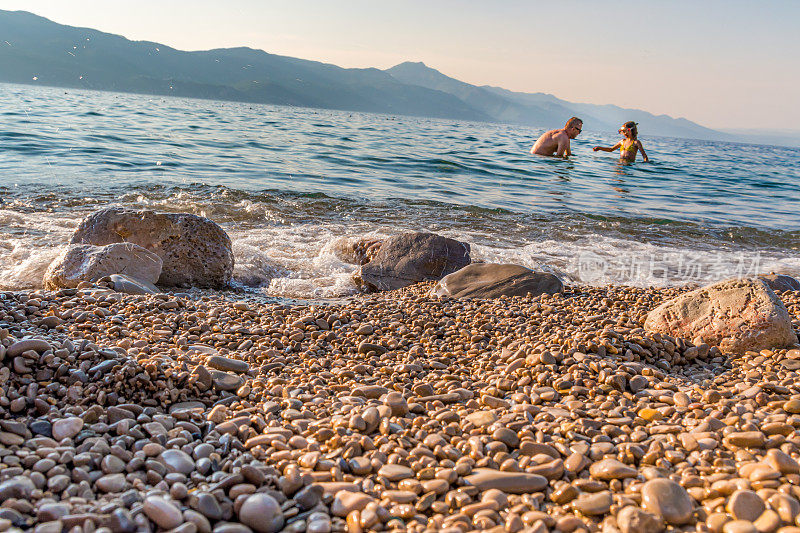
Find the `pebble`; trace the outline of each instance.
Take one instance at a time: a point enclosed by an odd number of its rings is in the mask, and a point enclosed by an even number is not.
[[[52,424],[52,434],[54,439],[58,441],[68,438],[73,438],[80,432],[83,427],[84,423],[82,419],[77,417],[69,417],[67,418],[59,419]]]
[[[143,506],[143,510],[146,515],[161,528],[166,529],[171,529],[180,525],[183,521],[182,515],[180,511],[174,504],[160,496],[149,496],[144,501]]]
[[[641,488],[642,504],[645,510],[661,518],[668,523],[674,525],[682,525],[687,523],[691,520],[694,510],[694,505],[691,498],[684,488],[674,481],[664,478],[657,478],[646,482]]]
[[[261,493],[248,496],[243,502],[239,511],[239,518],[243,524],[247,525],[254,531],[261,533],[274,533],[281,530],[284,524],[284,518],[280,506],[276,500],[268,494]]]

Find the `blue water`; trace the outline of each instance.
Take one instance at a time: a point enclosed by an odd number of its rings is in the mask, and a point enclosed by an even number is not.
[[[652,163],[620,164],[615,154],[591,152],[592,145],[614,145],[619,135],[592,131],[589,123],[572,147],[574,155],[569,161],[529,156],[529,150],[542,128],[312,109],[9,85],[0,85],[2,127],[0,136],[0,287],[36,287],[42,272],[82,216],[104,205],[115,204],[203,214],[220,223],[234,238],[238,281],[277,294],[339,295],[352,291],[351,267],[337,262],[330,252],[331,241],[342,237],[385,236],[404,229],[431,230],[471,242],[477,259],[512,261],[557,272],[569,280],[596,283],[664,284],[712,280],[711,272],[691,281],[680,267],[690,261],[711,269],[745,263],[755,268],[800,274],[800,149],[641,136]],[[620,265],[586,275],[576,258],[590,254],[621,264],[649,254],[665,272],[636,277],[625,273]]]

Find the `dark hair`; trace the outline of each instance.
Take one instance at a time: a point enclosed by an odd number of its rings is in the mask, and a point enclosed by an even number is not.
[[[565,129],[566,129],[572,126],[577,122],[583,123],[582,119],[573,116],[566,122]]]
[[[635,140],[638,138],[638,134],[637,123],[633,121],[628,121],[622,126],[631,130],[631,134],[633,139]]]

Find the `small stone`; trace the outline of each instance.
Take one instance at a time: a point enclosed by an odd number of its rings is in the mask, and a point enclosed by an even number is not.
[[[164,529],[171,529],[176,527],[183,523],[183,518],[179,509],[168,500],[160,496],[149,496],[144,501],[142,509],[147,516],[160,527]]]
[[[498,418],[496,414],[492,411],[487,410],[485,411],[477,411],[468,415],[467,415],[466,419],[471,423],[477,427],[486,427],[496,422]]]
[[[95,482],[95,486],[100,490],[107,493],[116,493],[121,492],[127,488],[128,484],[123,474],[119,473],[108,474],[101,477]]]
[[[373,498],[361,492],[352,492],[345,490],[340,490],[335,494],[334,499],[331,505],[331,513],[336,516],[343,517],[347,517],[349,513],[356,510],[361,511],[371,502],[375,501]]]
[[[71,438],[77,435],[81,430],[83,428],[84,422],[80,417],[69,417],[63,419],[57,420],[53,423],[52,430],[53,437],[56,441],[60,441],[66,438]]]
[[[615,459],[607,458],[594,463],[590,467],[590,475],[596,479],[607,481],[614,479],[623,479],[636,477],[638,473],[637,469],[629,466]]]
[[[239,376],[218,370],[214,370],[210,372],[213,385],[218,391],[236,391],[243,383],[242,379]]]
[[[388,464],[381,467],[378,474],[393,482],[409,478],[414,477],[414,472],[411,468],[395,464]]]
[[[609,512],[613,501],[612,496],[610,491],[603,491],[595,493],[587,493],[583,494],[573,501],[571,505],[576,510],[587,516],[601,515]]]
[[[474,469],[472,474],[465,477],[464,480],[482,491],[490,489],[496,489],[513,494],[521,494],[542,491],[548,484],[548,480],[544,477],[536,474],[532,474],[515,472],[507,472],[483,468]]]
[[[741,489],[734,492],[730,497],[726,506],[726,510],[737,520],[745,520],[751,522],[755,521],[766,509],[765,503],[754,491]]]
[[[274,533],[281,530],[284,524],[284,518],[279,503],[271,496],[264,493],[256,493],[247,497],[239,510],[239,517],[240,521],[258,533]]]
[[[247,373],[249,370],[249,365],[247,362],[224,357],[217,355],[212,355],[208,359],[206,364],[210,367],[220,371],[229,371],[239,373]]]
[[[656,478],[645,483],[641,488],[642,504],[645,510],[661,518],[672,525],[682,525],[687,523],[691,520],[694,510],[694,505],[691,498],[684,488],[674,481],[664,478]]]
[[[195,464],[192,458],[186,453],[177,449],[168,449],[161,452],[160,458],[170,472],[177,472],[186,475],[188,475],[195,470]]]
[[[662,520],[654,515],[634,506],[629,505],[620,510],[616,518],[618,527],[621,533],[661,533],[664,529],[664,524]]]

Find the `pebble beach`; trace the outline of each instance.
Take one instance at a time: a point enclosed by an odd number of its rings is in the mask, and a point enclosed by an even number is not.
[[[136,531],[225,532],[498,531],[649,533],[663,530],[723,533],[796,533],[800,511],[800,345],[737,355],[641,329],[647,312],[686,289],[568,286],[562,294],[480,300],[430,296],[431,282],[389,292],[325,302],[272,303],[231,293],[196,290],[141,296],[114,293],[103,280],[53,292],[41,290],[0,293],[0,530],[132,532]],[[778,292],[796,329],[800,329],[800,292]]]

